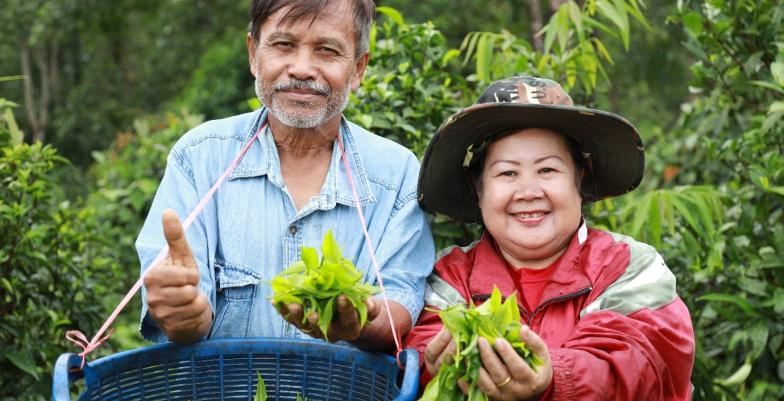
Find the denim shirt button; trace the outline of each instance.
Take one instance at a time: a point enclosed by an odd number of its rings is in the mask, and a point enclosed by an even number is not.
[[[296,225],[293,225],[289,226],[288,230],[290,234],[295,235],[298,230],[297,226]]]

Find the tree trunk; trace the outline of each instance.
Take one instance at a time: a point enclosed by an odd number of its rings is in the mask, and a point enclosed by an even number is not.
[[[23,85],[25,112],[33,137],[36,137],[39,130],[34,101],[34,92],[32,72],[30,64],[30,49],[27,42],[23,41],[20,45],[20,56],[21,70],[24,77]]]
[[[30,128],[32,142],[45,142],[49,116],[49,106],[51,94],[51,86],[53,81],[57,81],[58,77],[57,72],[53,71],[56,67],[57,50],[52,40],[48,40],[42,47],[31,49],[28,41],[21,41],[20,46],[20,61],[22,73],[24,77],[23,87],[25,112]],[[39,78],[40,99],[36,99],[36,87],[33,76],[36,72]],[[31,63],[31,52],[37,68],[34,73]]]
[[[48,107],[50,98],[50,75],[49,71],[51,67],[49,57],[48,47],[49,41],[45,41],[40,48],[39,46],[34,53],[36,63],[38,67],[38,74],[40,78],[40,86],[41,98],[39,104],[38,118],[39,120],[38,125],[40,129],[33,132],[33,142],[44,142],[46,131],[48,125],[49,113]]]
[[[550,7],[552,12],[556,12],[561,5],[566,3],[569,1],[567,0],[550,0]]]
[[[532,41],[535,51],[542,52],[544,48],[542,35],[537,35],[543,27],[543,17],[541,8],[538,0],[532,0],[528,2],[529,8],[529,13],[531,20],[531,33]]]

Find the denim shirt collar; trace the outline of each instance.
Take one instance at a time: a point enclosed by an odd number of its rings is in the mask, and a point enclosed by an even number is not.
[[[236,168],[226,179],[230,180],[257,177],[266,175],[269,181],[280,188],[285,187],[281,171],[279,155],[270,130],[268,124],[258,136],[258,146],[253,145],[239,162]],[[332,158],[325,182],[319,194],[316,199],[311,199],[304,209],[311,209],[315,208],[323,210],[334,208],[338,203],[349,206],[354,206],[354,199],[341,156],[338,140],[334,141]],[[377,201],[370,190],[370,184],[354,136],[346,119],[341,116],[340,133],[345,148],[344,149],[361,207]],[[256,118],[252,119],[253,123],[248,127],[243,146],[247,144],[267,118],[267,109],[264,107],[259,110]]]

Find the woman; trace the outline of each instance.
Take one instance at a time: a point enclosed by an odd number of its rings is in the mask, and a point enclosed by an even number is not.
[[[574,107],[568,94],[554,81],[530,77],[514,77],[491,84],[475,105],[455,114],[439,129],[425,153],[419,183],[420,204],[427,212],[443,214],[457,220],[484,223],[485,231],[480,240],[465,248],[451,248],[441,254],[430,277],[425,301],[428,307],[406,339],[406,346],[417,348],[424,363],[423,384],[436,374],[443,360],[455,349],[435,310],[459,303],[482,304],[496,285],[506,297],[516,292],[523,325],[522,339],[545,363],[532,371],[505,340],[497,340],[492,348],[484,339],[478,343],[482,364],[478,387],[493,400],[687,400],[691,398],[690,376],[694,357],[694,336],[688,311],[675,290],[675,279],[655,249],[628,237],[586,227],[580,208],[585,203],[629,192],[638,185],[643,175],[644,151],[637,130],[623,118],[603,111]]]

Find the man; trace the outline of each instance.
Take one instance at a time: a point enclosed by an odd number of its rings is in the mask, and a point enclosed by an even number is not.
[[[317,316],[308,316],[304,324],[302,308],[292,304],[277,310],[268,300],[271,293],[269,282],[280,271],[299,258],[300,246],[319,246],[326,231],[332,229],[345,257],[353,260],[368,282],[375,282],[374,269],[351,192],[356,189],[386,289],[391,314],[399,336],[407,332],[421,311],[425,279],[432,269],[434,250],[427,222],[416,201],[417,160],[409,150],[370,133],[342,118],[349,92],[357,89],[367,67],[369,32],[375,10],[372,0],[254,0],[251,8],[252,20],[247,44],[251,73],[256,77],[256,93],[265,107],[255,112],[203,124],[182,137],[170,153],[166,172],[136,245],[144,270],[167,241],[171,249],[167,260],[149,269],[144,281],[141,334],[150,340],[188,343],[209,337],[301,337],[303,332],[318,338],[324,337],[315,323]],[[367,300],[369,325],[360,329],[356,310],[344,296],[337,301],[337,317],[327,332],[330,341],[347,340],[364,349],[387,349],[394,341],[384,304],[377,298]],[[261,133],[191,227],[184,234],[177,216],[187,216],[257,130]],[[343,163],[347,161],[355,189],[351,185]]]

